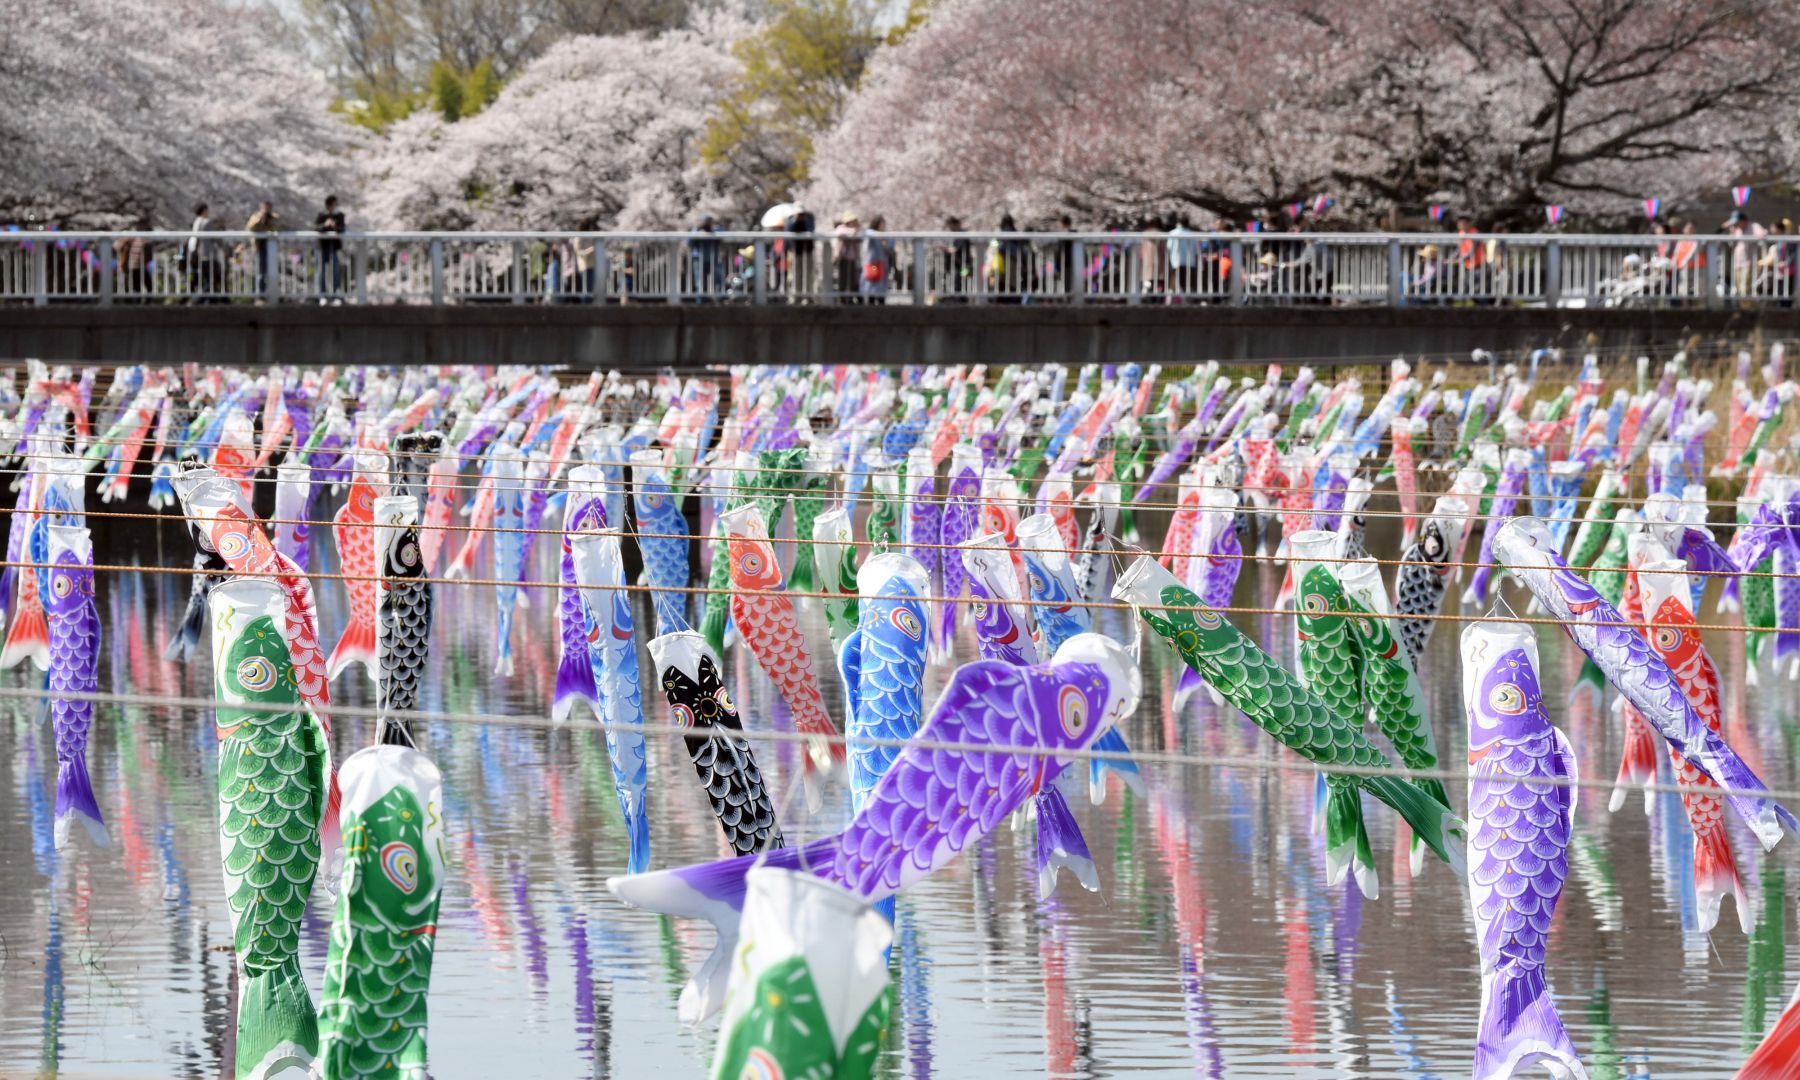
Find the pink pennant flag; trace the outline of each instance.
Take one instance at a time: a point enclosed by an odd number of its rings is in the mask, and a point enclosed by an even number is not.
[[[1288,217],[1297,219],[1304,211],[1304,204],[1300,202],[1295,202],[1290,204],[1285,208]]]
[[[1317,216],[1321,216],[1327,212],[1334,204],[1333,198],[1327,195],[1320,195],[1315,197],[1312,207],[1312,212]]]
[[[1563,219],[1564,207],[1560,205],[1549,205],[1545,207],[1545,211],[1548,224],[1552,226],[1559,225]]]
[[[1646,218],[1652,220],[1657,219],[1660,215],[1661,206],[1659,198],[1649,198],[1644,200],[1643,206]]]
[[[1751,186],[1736,186],[1731,189],[1732,197],[1735,206],[1740,209],[1745,206],[1751,193]]]
[[[1447,209],[1443,204],[1433,204],[1428,207],[1428,214],[1431,221],[1435,223],[1441,223],[1446,215]]]

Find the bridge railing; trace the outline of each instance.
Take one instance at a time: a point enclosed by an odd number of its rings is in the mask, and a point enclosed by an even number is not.
[[[799,236],[782,233],[355,233],[335,238],[312,233],[0,231],[0,303],[181,304],[236,303],[456,304],[1132,304],[1635,307],[1792,305],[1800,276],[1800,237],[1321,233],[897,233]]]

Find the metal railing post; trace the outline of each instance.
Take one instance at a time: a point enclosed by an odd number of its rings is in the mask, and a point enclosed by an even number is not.
[[[1085,265],[1085,245],[1081,240],[1074,240],[1070,247],[1070,266],[1064,270],[1068,281],[1070,294],[1067,302],[1074,304],[1084,304],[1086,292]]]
[[[1244,270],[1245,246],[1241,239],[1231,239],[1228,246],[1230,263],[1225,284],[1229,301],[1232,306],[1241,306],[1245,304],[1246,295]]]
[[[279,239],[271,234],[262,249],[262,283],[261,298],[268,304],[278,303],[280,293],[279,272],[280,267],[279,256]]]
[[[34,242],[31,246],[31,264],[33,299],[34,306],[47,306],[49,297],[48,280],[48,256],[47,245],[42,242]]]
[[[610,268],[605,241],[597,237],[595,238],[593,262],[591,269],[593,278],[591,302],[597,305],[606,304],[609,293],[609,283]]]
[[[356,301],[358,305],[367,305],[369,301],[368,284],[369,250],[369,242],[366,237],[355,240],[351,251],[351,269],[356,281]],[[333,278],[334,292],[336,284],[336,272],[334,269]],[[340,267],[343,253],[341,248],[339,253]]]
[[[1124,261],[1125,265],[1124,284],[1127,305],[1138,305],[1141,301],[1146,272],[1143,263],[1143,242],[1139,240],[1132,240],[1129,247],[1130,255]]]
[[[1541,290],[1546,307],[1553,308],[1560,306],[1562,295],[1561,258],[1562,254],[1560,241],[1553,239],[1546,243],[1543,254]]]
[[[915,238],[912,242],[912,301],[915,306],[924,306],[928,301],[929,267],[925,241],[921,238]]]
[[[524,246],[522,241],[514,240],[511,245],[512,253],[511,295],[512,303],[517,304],[523,304],[525,298],[524,287],[525,269]]]
[[[682,300],[681,280],[683,272],[687,267],[688,260],[683,258],[683,242],[678,240],[671,242],[669,251],[670,267],[668,291],[668,302],[672,305],[679,305]]]
[[[1704,245],[1704,257],[1702,263],[1702,281],[1704,292],[1704,306],[1714,308],[1722,306],[1723,298],[1720,294],[1720,284],[1719,267],[1720,249],[1716,243],[1708,242]]]
[[[1387,298],[1390,306],[1399,306],[1403,303],[1405,283],[1404,278],[1404,263],[1401,246],[1399,240],[1389,240],[1387,247]]]
[[[769,255],[768,240],[758,237],[753,241],[752,252],[752,267],[753,279],[752,294],[753,302],[758,306],[764,306],[767,302]]]
[[[429,243],[430,296],[432,305],[441,307],[445,302],[445,270],[443,240],[434,238]]]
[[[112,242],[101,241],[96,243],[99,283],[99,302],[101,306],[109,306],[113,303],[115,286],[115,255]]]

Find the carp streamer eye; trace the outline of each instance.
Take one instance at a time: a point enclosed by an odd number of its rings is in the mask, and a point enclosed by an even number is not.
[[[719,708],[726,712],[735,712],[735,707],[731,697],[726,689],[722,686],[713,693],[713,698]]]
[[[890,616],[891,623],[910,639],[917,641],[922,639],[923,630],[918,616],[909,608],[901,607],[895,609]]]
[[[241,661],[237,668],[237,678],[245,690],[256,693],[272,690],[277,684],[279,674],[273,662],[264,656],[251,656]]]
[[[410,894],[418,885],[418,857],[411,845],[397,841],[385,845],[381,851],[381,865],[384,875],[402,892]]]
[[[1654,646],[1660,652],[1668,652],[1673,650],[1681,643],[1681,634],[1679,630],[1673,627],[1659,627],[1654,630]]]
[[[240,558],[248,552],[249,544],[247,536],[241,531],[234,530],[224,533],[219,539],[217,545],[217,553],[228,561]]]
[[[752,577],[760,576],[764,568],[764,560],[760,551],[750,550],[744,553],[741,559],[740,564],[745,574]]]
[[[1065,686],[1058,695],[1058,707],[1059,719],[1066,734],[1073,739],[1081,739],[1088,728],[1090,716],[1090,708],[1085,694],[1078,688],[1071,686]]]
[[[1498,713],[1506,715],[1517,715],[1525,712],[1525,694],[1516,684],[1505,683],[1493,688],[1490,694],[1490,706]]]
[[[1328,609],[1326,602],[1322,594],[1305,594],[1302,601],[1303,608],[1309,615],[1324,615]]]
[[[59,573],[52,578],[52,593],[56,599],[65,599],[73,590],[73,583],[67,575]]]

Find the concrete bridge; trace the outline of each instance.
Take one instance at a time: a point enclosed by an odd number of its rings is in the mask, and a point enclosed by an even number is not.
[[[83,306],[0,307],[0,356],[161,364],[558,364],[635,370],[727,364],[964,364],[968,362],[1192,364],[1203,360],[1369,362],[1399,355],[1465,356],[1478,347],[1499,353],[1547,347],[1665,355],[1692,337],[1734,346],[1749,338],[1800,338],[1800,311],[1765,308],[1758,310],[1560,310],[1556,308],[1216,308],[1209,306],[886,306],[730,306],[726,304],[591,306],[247,306]]]
[[[1169,365],[1205,361],[1370,362],[1401,355],[1458,356],[1477,348],[1503,353],[1546,347],[1666,355],[1692,338],[1733,347],[1751,339],[1778,340],[1800,336],[1800,311],[1779,307],[1598,309],[1493,306],[1317,307],[1159,305],[771,306],[714,304],[355,306],[113,305],[54,304],[45,306],[0,306],[0,357],[168,364],[367,363],[426,364],[528,363],[629,370],[739,363],[1075,363],[1131,360]]]

